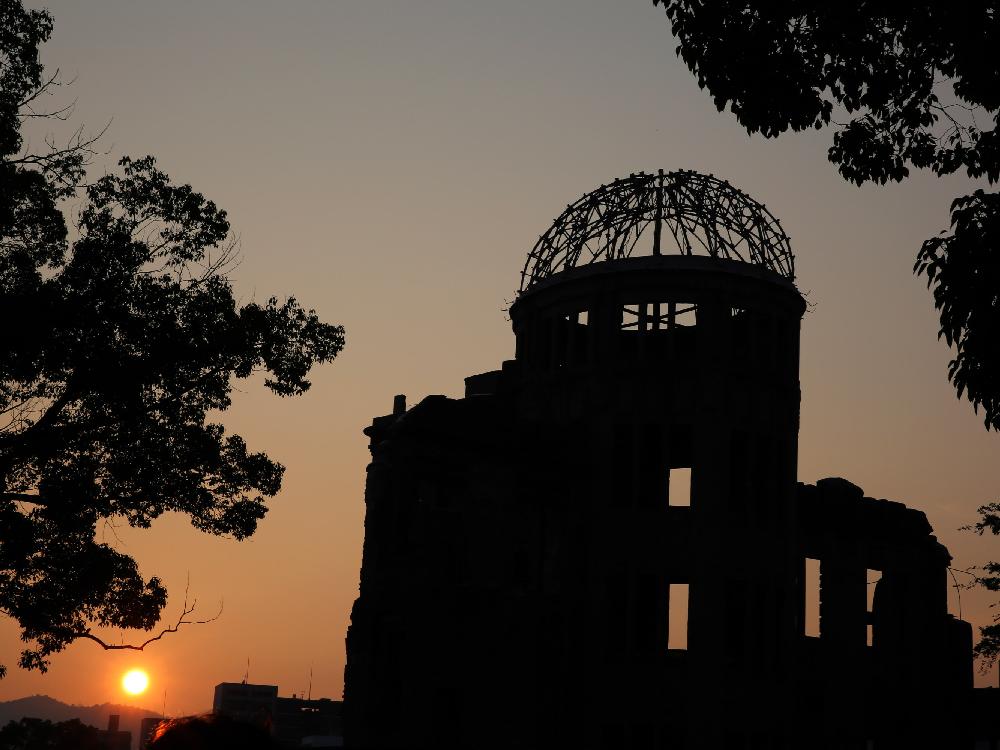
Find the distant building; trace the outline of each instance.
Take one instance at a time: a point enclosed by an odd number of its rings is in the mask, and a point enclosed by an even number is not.
[[[972,627],[947,612],[949,553],[935,538],[923,512],[870,496],[843,478],[797,484],[800,323],[807,304],[794,283],[794,261],[786,235],[766,208],[721,180],[689,171],[617,179],[570,204],[530,252],[510,314],[516,355],[499,369],[466,378],[465,398],[428,397],[408,410],[402,397],[367,429],[372,460],[367,473],[365,535],[359,597],[352,610],[345,675],[345,739],[348,748],[492,749],[877,750],[908,748],[970,749],[991,729],[963,723],[972,694]]]
[[[293,696],[292,698],[279,697],[276,702],[273,729],[274,737],[287,747],[300,747],[305,737],[340,737],[342,733],[342,702],[324,698],[313,700]],[[314,747],[333,747],[337,745],[310,745]]]
[[[120,729],[120,715],[116,714],[109,715],[107,730],[99,730],[100,741],[107,750],[131,750],[131,732]]]
[[[269,729],[273,737],[284,747],[301,747],[305,738],[309,737],[311,743],[324,742],[331,743],[341,741],[342,731],[342,702],[324,698],[312,700],[299,697],[278,697],[278,686],[241,683],[222,683],[216,686],[212,710],[240,720],[256,723]],[[309,747],[339,747],[335,744],[313,744]]]
[[[238,720],[254,723],[267,728],[272,727],[277,701],[278,687],[273,685],[259,685],[244,683],[220,683],[215,688],[213,704],[213,711]]]

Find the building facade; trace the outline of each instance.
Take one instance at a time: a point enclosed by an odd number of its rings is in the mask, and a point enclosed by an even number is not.
[[[313,699],[294,695],[290,697],[279,697],[277,686],[242,683],[219,683],[214,689],[213,712],[220,713],[237,720],[257,724],[268,729],[275,740],[281,747],[301,747],[307,738],[315,746],[333,746],[314,744],[322,738],[329,743],[341,742],[342,734],[342,702],[324,698]]]
[[[120,714],[110,714],[108,721],[107,728],[98,732],[98,741],[105,750],[131,750],[131,741],[132,737],[131,732],[120,728]]]
[[[517,353],[499,369],[467,378],[464,399],[430,396],[408,410],[402,397],[365,431],[370,441],[362,579],[347,638],[345,741],[352,748],[907,748],[956,730],[948,714],[971,689],[971,628],[946,611],[948,551],[935,541],[923,513],[871,498],[845,480],[831,479],[809,486],[796,483],[800,391],[798,373],[800,322],[806,306],[794,283],[794,259],[780,224],[765,208],[720,180],[688,171],[618,179],[571,204],[530,252],[518,297],[509,310]],[[809,561],[818,563],[818,635],[809,635]]]

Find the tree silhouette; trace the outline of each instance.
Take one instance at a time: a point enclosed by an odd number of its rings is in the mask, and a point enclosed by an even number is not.
[[[59,722],[55,722],[34,718],[23,718],[17,721],[11,721],[0,730],[0,746],[6,750],[104,750],[108,747],[98,730],[75,719]]]
[[[974,649],[976,657],[980,659],[984,669],[994,664],[1000,656],[1000,614],[996,614],[991,625],[980,627],[980,639]],[[980,535],[987,531],[1000,536],[1000,503],[995,502],[979,507],[980,520],[968,528]],[[993,561],[987,563],[976,571],[969,571],[973,576],[972,586],[979,586],[991,592],[1000,592],[1000,562]]]
[[[896,6],[888,2],[830,3],[818,0],[770,4],[734,1],[652,0],[665,9],[678,43],[677,52],[721,111],[728,107],[748,132],[773,137],[785,132],[837,125],[828,155],[844,177],[854,183],[899,181],[909,176],[911,166],[944,175],[963,170],[972,178],[985,178],[993,185],[1000,177],[1000,60],[994,52],[1000,40],[1000,16],[995,3],[985,0],[946,4],[929,2]],[[977,413],[981,406],[987,429],[1000,429],[1000,346],[997,341],[1000,308],[995,291],[1000,287],[1000,196],[979,190],[952,203],[951,232],[927,240],[919,251],[914,271],[927,277],[940,317],[940,334],[955,351],[948,373],[959,397],[967,396]]]
[[[323,323],[293,298],[238,305],[228,277],[236,251],[225,212],[188,186],[173,183],[150,158],[120,160],[120,171],[83,185],[95,141],[78,130],[65,146],[50,140],[38,154],[22,147],[21,127],[28,119],[67,117],[68,109],[45,111],[40,105],[59,82],[58,74],[44,78],[37,47],[50,36],[53,21],[47,11],[25,10],[20,0],[0,0],[0,313],[5,321],[0,339],[0,610],[18,622],[27,645],[18,662],[23,668],[45,670],[49,656],[79,638],[101,641],[94,627],[153,629],[166,603],[168,594],[158,577],[144,579],[132,558],[97,540],[98,525],[122,521],[142,529],[168,510],[185,513],[198,530],[241,539],[252,534],[266,511],[265,499],[279,491],[283,467],[208,419],[231,405],[232,380],[265,371],[264,386],[283,397],[304,393],[311,365],[332,360],[344,346],[343,328]],[[82,201],[73,238],[69,237],[62,201],[73,196]]]

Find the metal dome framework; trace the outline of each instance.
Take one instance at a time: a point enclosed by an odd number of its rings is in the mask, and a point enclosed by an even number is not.
[[[789,241],[778,220],[767,208],[724,180],[687,170],[665,173],[661,169],[657,174],[638,173],[602,186],[571,203],[541,237],[529,254],[521,278],[520,293],[555,274],[574,267],[635,256],[640,237],[652,226],[652,254],[704,255],[763,266],[789,280],[794,280],[794,260]],[[664,229],[673,239],[673,250],[663,241]]]

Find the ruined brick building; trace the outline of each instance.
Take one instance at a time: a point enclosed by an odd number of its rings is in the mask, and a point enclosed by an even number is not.
[[[372,422],[362,580],[347,639],[345,738],[351,748],[851,748],[973,747],[958,731],[953,713],[972,691],[971,627],[946,611],[948,551],[937,542],[923,513],[871,497],[843,478],[806,485],[796,483],[800,391],[798,372],[800,322],[806,305],[794,282],[793,255],[778,222],[765,208],[723,181],[691,172],[632,175],[587,194],[566,209],[531,251],[511,313],[517,355],[498,370],[468,377],[464,399],[429,396],[411,408],[398,396],[392,412]],[[808,635],[809,561],[819,561],[819,633]]]

